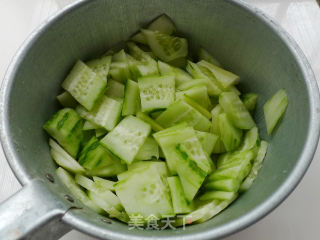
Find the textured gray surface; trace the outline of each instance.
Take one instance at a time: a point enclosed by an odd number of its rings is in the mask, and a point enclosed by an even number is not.
[[[318,13],[314,11],[314,7],[311,1],[302,1],[298,2],[296,1],[292,1],[292,4],[287,1],[287,5],[283,4],[283,1],[281,4],[274,0],[273,3],[265,3],[265,1],[257,1],[256,4],[260,4],[263,8],[264,4],[266,9],[269,7],[270,13],[275,15],[279,13],[273,9],[279,9],[283,11],[289,15],[294,20],[296,16],[303,16],[304,12],[303,11],[304,9],[311,10],[310,16],[316,17]],[[300,17],[297,26],[293,26],[288,22],[283,24],[287,24],[292,27],[294,33],[299,33],[296,35],[301,37],[301,39],[298,38],[297,40],[305,44],[307,51],[304,49],[307,55],[310,57],[310,55],[315,55],[314,58],[316,62],[318,58],[315,51],[311,51],[316,49],[314,42],[318,33],[312,29],[312,23],[311,26],[307,24],[308,19],[306,15],[303,22]],[[316,66],[315,70],[317,70],[319,65],[313,64]],[[286,16],[284,13],[280,16]],[[297,27],[298,31],[294,28]],[[280,18],[279,16],[279,20],[281,20]],[[297,23],[298,21],[294,22]],[[310,13],[310,11],[307,12]],[[288,231],[291,232],[293,231]]]

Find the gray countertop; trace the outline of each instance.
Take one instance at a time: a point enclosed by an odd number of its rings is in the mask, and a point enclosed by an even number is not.
[[[226,240],[253,240],[257,239],[262,240],[281,240],[285,239],[296,240],[306,239],[307,240],[313,240],[320,239],[320,228],[319,224],[320,210],[320,190],[319,186],[320,178],[320,164],[319,160],[320,154],[319,146],[314,159],[304,178],[297,188],[288,198],[283,204],[262,220],[248,228],[225,239]],[[305,53],[311,64],[319,82],[320,80],[320,10],[319,6],[315,0],[247,0],[245,1],[259,8],[274,19],[288,31],[291,36],[295,39]],[[0,81],[1,81],[12,56],[28,34],[44,20],[55,12],[75,0],[0,0],[0,31],[1,35],[0,42]],[[6,161],[1,148],[0,149],[0,203],[21,188],[8,165]],[[60,239],[64,240],[70,240],[72,239],[83,240],[95,239],[74,230]]]

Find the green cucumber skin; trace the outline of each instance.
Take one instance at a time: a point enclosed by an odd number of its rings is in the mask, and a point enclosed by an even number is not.
[[[122,111],[122,116],[124,116],[133,115],[137,113],[141,106],[140,105],[139,87],[137,83],[129,79],[128,78],[125,89],[125,93]]]
[[[57,99],[62,106],[68,108],[74,108],[78,105],[77,101],[73,98],[71,94],[66,91],[64,91],[64,92],[57,96]]]
[[[244,104],[248,111],[252,113],[255,109],[258,98],[258,94],[254,93],[246,93],[241,96],[241,98]]]

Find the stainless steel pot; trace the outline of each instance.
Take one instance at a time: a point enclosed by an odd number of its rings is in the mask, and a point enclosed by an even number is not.
[[[241,1],[233,0],[134,0],[84,0],[70,6],[48,20],[27,39],[14,58],[6,74],[1,91],[1,141],[6,155],[12,169],[24,188],[0,206],[0,239],[55,239],[68,231],[72,227],[95,237],[113,239],[216,239],[244,228],[263,217],[283,201],[299,182],[310,164],[317,145],[319,133],[319,92],[313,73],[303,53],[290,37],[278,26],[261,12]],[[58,108],[55,97],[60,92],[60,84],[73,63],[78,59],[87,59],[101,53],[118,42],[126,40],[128,36],[138,29],[141,23],[145,23],[162,13],[166,13],[173,18],[179,30],[190,39],[192,48],[203,45],[220,60],[224,66],[242,76],[242,88],[246,91],[253,91],[259,94],[258,110],[255,117],[261,130],[261,136],[270,142],[270,147],[263,167],[252,188],[221,214],[209,221],[202,224],[174,230],[154,231],[129,230],[125,224],[98,215],[85,207],[64,187],[55,174],[56,166],[49,155],[47,137],[41,127],[44,123]],[[262,109],[263,104],[278,88],[286,88],[289,96],[289,106],[280,127],[271,138],[266,135]]]

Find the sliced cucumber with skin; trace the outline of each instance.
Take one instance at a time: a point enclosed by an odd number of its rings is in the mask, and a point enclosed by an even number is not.
[[[272,96],[264,105],[264,113],[267,129],[268,135],[272,135],[271,134],[276,125],[279,121],[284,113],[287,107],[288,103],[288,98],[285,89],[281,89]]]
[[[97,106],[91,111],[90,112],[81,106],[78,106],[76,109],[80,116],[87,120],[88,120],[109,131],[113,129],[117,124],[121,117],[122,103],[114,99],[110,98],[106,96],[103,96],[101,100]]]
[[[223,114],[223,110],[219,104],[213,108],[211,112],[212,116],[212,121],[211,132],[217,135],[218,136],[218,140],[217,140],[213,150],[213,153],[224,153],[226,150],[223,142],[221,138],[221,134],[219,126],[219,116],[222,112]]]
[[[232,151],[236,149],[240,146],[242,139],[242,137],[243,133],[241,129],[235,127],[229,118],[226,113],[222,113],[218,116],[219,118],[219,126],[221,139],[227,151]]]
[[[228,91],[233,92],[237,95],[240,96],[241,94],[241,92],[235,87],[237,86],[232,86],[228,88]]]
[[[167,164],[163,161],[137,161],[139,162],[135,162],[128,166],[128,170],[127,173],[132,170],[136,169],[140,169],[144,168],[148,169],[150,167],[154,168],[161,176],[166,177],[169,175],[169,170],[168,172]],[[123,176],[122,179],[125,179],[124,173],[121,175]],[[127,175],[128,177],[128,174]]]
[[[196,110],[199,112],[205,117],[209,119],[211,119],[212,116],[210,112],[195,101],[191,98],[186,95],[185,95],[182,97],[183,101],[184,101],[191,106]]]
[[[106,81],[107,81],[107,75],[108,75],[112,57],[110,56],[103,56],[100,58],[91,60],[87,62],[86,61],[87,66],[88,66],[97,74],[103,79]]]
[[[184,95],[188,96],[189,97],[198,103],[199,105],[208,110],[210,105],[211,105],[210,100],[208,96],[207,87],[203,85],[202,86],[200,85],[201,86],[196,86],[183,91],[176,92],[176,100],[182,99]],[[210,117],[211,119],[211,116]]]
[[[253,112],[256,106],[257,101],[258,97],[258,94],[254,93],[246,93],[248,94],[243,94],[242,97],[241,96],[243,102],[245,106],[249,112]]]
[[[65,108],[60,110],[48,121],[47,121],[43,127],[47,132],[51,136],[74,158],[76,158],[81,146],[83,138],[82,128],[84,123],[83,119],[79,116],[77,112],[69,108]]]
[[[85,64],[79,60],[74,66],[71,71],[62,84],[62,87],[70,93],[82,106],[88,110],[92,110],[99,101],[103,95],[106,89],[107,84],[106,80],[101,78],[101,77]]]
[[[239,189],[240,184],[238,180],[234,179],[221,179],[223,180],[218,180],[209,182],[204,185],[204,189],[207,190],[217,190],[231,192],[237,192]]]
[[[114,189],[114,185],[116,182],[102,178],[101,177],[93,176],[93,180],[94,180],[95,187],[99,189],[99,188],[103,189],[101,188],[106,188],[112,191],[116,190]]]
[[[110,132],[101,140],[101,143],[116,155],[128,164],[131,164],[140,149],[144,143],[146,139],[150,133],[151,129],[150,125],[139,119],[133,116],[129,116],[125,118]]]
[[[197,131],[195,131],[197,137],[202,145],[203,150],[210,156],[212,153],[216,143],[219,138],[218,136],[212,133]]]
[[[142,112],[146,112],[166,108],[175,101],[175,82],[173,76],[162,76],[160,77],[146,77],[138,79],[138,85],[140,90],[141,108]]]
[[[62,106],[64,107],[71,108],[75,108],[78,104],[78,102],[73,98],[71,94],[66,91],[64,91],[64,92],[57,96],[57,99]]]
[[[126,81],[125,94],[122,111],[122,116],[126,116],[136,114],[140,108],[140,104],[139,87],[137,83],[129,79]]]
[[[137,117],[147,123],[150,124],[151,127],[154,132],[155,130],[155,132],[163,130],[164,128],[154,120],[147,115],[146,113],[139,112],[136,114],[136,118]]]
[[[85,171],[85,169],[74,159],[61,147],[53,140],[51,139],[49,139],[49,144],[51,148],[50,152],[52,157],[55,161],[57,164],[71,172],[76,173],[84,173]]]
[[[234,199],[235,196],[237,196],[237,194],[236,192],[218,191],[209,191],[199,197],[199,200],[203,201],[214,200],[212,199],[223,200],[229,200]]]
[[[176,214],[183,214],[188,213],[192,211],[192,207],[191,204],[189,204],[185,197],[182,185],[181,184],[179,177],[175,176],[171,177],[168,177],[167,179],[169,186],[171,194],[171,196],[174,212]]]
[[[86,120],[83,126],[83,130],[92,130],[99,129],[100,127],[100,126],[90,121]]]
[[[200,79],[202,78],[198,79],[194,79],[190,81],[183,83],[177,86],[177,89],[181,91],[183,91],[191,89],[197,87],[206,87],[207,89],[208,94],[209,94],[208,85],[208,79],[202,79],[204,78]]]
[[[188,43],[186,39],[172,36],[156,31],[152,31],[144,29],[141,30],[141,31],[146,39],[149,46],[154,54],[162,60],[166,62],[169,62],[182,57],[186,57],[188,54]]]
[[[227,89],[233,85],[237,84],[239,81],[240,77],[215,65],[208,62],[204,60],[202,60],[196,64],[206,68],[207,69],[212,73],[219,83],[222,88],[226,90]]]
[[[156,120],[160,125],[166,128],[177,124],[182,122],[186,122],[196,130],[203,131],[208,131],[211,127],[211,122],[199,112],[187,103],[185,101],[179,100],[173,104],[168,107],[167,110],[160,114]]]
[[[219,61],[211,55],[208,51],[201,47],[200,49],[199,47],[198,53],[198,57],[200,61],[203,60],[204,60],[219,67],[221,67],[221,65]]]
[[[145,219],[152,214],[160,219],[169,215],[173,215],[173,212],[170,194],[168,190],[168,184],[166,178],[164,178],[152,167],[147,168],[137,169],[124,179],[118,182],[115,186],[116,193],[130,218],[133,214],[138,214],[142,215]]]
[[[109,177],[114,176],[126,170],[126,167],[122,164],[120,159],[114,155],[105,148],[96,137],[92,137],[92,138],[82,150],[79,159],[79,163],[87,170],[87,174],[91,176],[96,176]]]
[[[99,138],[107,134],[108,132],[108,131],[102,128],[97,128],[99,129],[95,129],[95,135],[98,139]]]
[[[160,73],[162,76],[166,76],[171,75],[169,76],[174,76],[176,86],[178,86],[181,84],[192,80],[192,78],[188,73],[183,70],[179,68],[174,67],[168,64],[161,61],[158,61],[158,66]]]
[[[111,98],[123,98],[124,96],[124,92],[125,88],[124,84],[121,83],[113,80],[109,80],[108,83],[107,88],[105,94],[107,96]]]
[[[63,169],[64,168],[59,167],[58,169],[57,167],[56,173],[59,178],[63,183],[77,199],[81,201],[84,205],[96,212],[99,213],[103,213],[103,210],[90,199],[88,197],[86,193],[81,189],[79,185],[77,185],[70,173]]]
[[[153,158],[159,159],[159,147],[157,143],[152,137],[148,137],[140,149],[135,157],[135,160],[139,161],[144,160],[148,160],[155,159]]]
[[[251,149],[255,147],[259,147],[260,143],[259,133],[258,132],[258,128],[256,127],[251,128],[253,129],[248,130],[245,134],[243,143],[240,148],[240,150],[247,150]]]
[[[234,92],[223,92],[219,97],[219,103],[223,109],[228,115],[236,127],[242,129],[250,129],[255,126],[255,124],[250,114],[241,100]]]
[[[109,72],[109,76],[113,79],[121,83],[125,83],[126,80],[130,78],[131,78],[131,74],[129,66],[127,62],[126,61],[124,62],[112,62],[110,68]]]
[[[257,156],[254,161],[253,164],[252,168],[250,172],[246,178],[243,182],[240,187],[240,192],[243,192],[249,189],[256,178],[261,167],[267,151],[268,145],[269,144],[265,141],[261,141],[261,144],[258,150]]]

